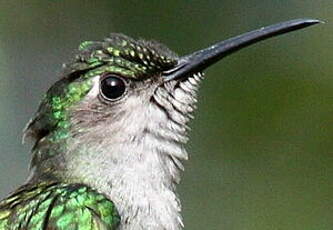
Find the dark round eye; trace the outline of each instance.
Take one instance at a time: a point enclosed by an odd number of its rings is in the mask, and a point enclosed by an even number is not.
[[[113,101],[118,99],[122,97],[124,94],[126,90],[126,85],[125,81],[121,78],[117,76],[113,75],[109,74],[111,75],[107,75],[101,80],[100,87],[100,91],[103,97],[108,100]]]

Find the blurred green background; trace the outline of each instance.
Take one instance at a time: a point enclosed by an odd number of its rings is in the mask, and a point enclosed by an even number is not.
[[[140,1],[36,0],[0,0],[0,147],[0,196],[2,197],[23,182],[27,176],[30,145],[21,145],[21,131],[36,109],[41,96],[61,72],[61,64],[69,59],[81,41],[102,39],[111,32],[121,32],[136,37],[153,38],[162,42],[181,54],[202,48],[216,41],[269,24],[294,18],[307,17],[322,19],[328,23],[280,37],[255,45],[227,58],[207,71],[207,79],[202,85],[196,118],[192,123],[191,142],[187,145],[192,158],[186,164],[186,170],[179,190],[183,203],[183,213],[186,229],[271,230],[333,230],[333,224],[333,75],[333,0],[254,0]]]

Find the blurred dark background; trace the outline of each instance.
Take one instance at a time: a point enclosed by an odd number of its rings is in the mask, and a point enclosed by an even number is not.
[[[0,0],[0,148],[0,196],[2,197],[23,182],[27,176],[30,145],[21,145],[21,133],[26,123],[35,111],[43,94],[59,75],[62,63],[68,61],[81,40],[101,40],[111,32],[122,32],[134,37],[152,38],[161,41],[180,54],[202,48],[216,41],[266,25],[295,18],[308,17],[322,19],[327,23],[289,34],[255,45],[227,58],[207,71],[207,78],[202,86],[196,119],[191,123],[192,131],[188,149],[191,154],[179,191],[183,202],[183,212],[186,229],[271,230],[333,230],[333,86],[333,0],[327,0],[254,0],[140,1],[36,0]]]

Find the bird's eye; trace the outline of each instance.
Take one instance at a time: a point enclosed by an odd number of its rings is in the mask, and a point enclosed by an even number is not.
[[[126,90],[126,82],[122,78],[117,76],[113,74],[108,74],[103,77],[100,83],[100,91],[103,98],[110,101],[114,101],[119,99],[125,94]]]

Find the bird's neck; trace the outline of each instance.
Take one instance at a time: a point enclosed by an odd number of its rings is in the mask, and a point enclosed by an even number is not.
[[[97,147],[82,149],[78,156],[72,158],[66,169],[67,173],[66,178],[87,184],[108,196],[115,204],[121,216],[121,230],[130,230],[153,229],[157,230],[168,229],[177,230],[182,228],[182,220],[180,214],[180,203],[175,192],[175,186],[179,182],[182,165],[180,161],[186,159],[187,155],[182,146],[178,143],[162,137],[160,132],[166,132],[166,130],[160,129],[153,132],[148,130],[141,134],[140,139],[134,139],[129,142],[121,142],[111,145],[102,143]]]
[[[183,168],[181,161],[187,159],[187,154],[183,146],[187,139],[185,129],[175,123],[167,123],[157,128],[149,125],[130,131],[116,133],[110,130],[106,132],[113,132],[113,135],[106,133],[101,127],[97,129],[104,132],[93,132],[98,136],[85,135],[66,140],[68,146],[65,153],[57,155],[48,163],[57,167],[55,176],[68,183],[83,183],[90,186],[106,196],[115,203],[121,218],[120,230],[145,230],[149,229],[160,230],[177,230],[182,229],[182,219],[180,213],[180,203],[175,190],[176,185],[180,180],[180,173]],[[128,126],[135,127],[135,123]],[[45,161],[44,166],[49,164]]]

